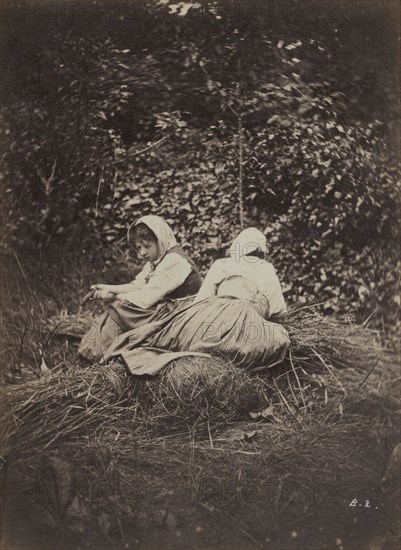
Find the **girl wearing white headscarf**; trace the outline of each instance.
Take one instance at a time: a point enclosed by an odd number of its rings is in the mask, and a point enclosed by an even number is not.
[[[131,283],[121,285],[93,284],[94,299],[100,299],[109,303],[106,314],[90,328],[82,339],[78,352],[89,360],[100,360],[116,337],[122,333],[159,318],[163,318],[176,309],[185,305],[189,297],[193,297],[200,288],[201,278],[193,261],[179,246],[170,227],[163,218],[153,215],[141,217],[128,228],[128,242],[132,242],[138,253],[146,262],[142,270]]]
[[[265,318],[276,317],[286,312],[286,307],[280,283],[272,264],[263,259],[267,251],[266,246],[266,236],[256,228],[249,228],[242,231],[233,241],[228,251],[228,257],[216,261],[209,270],[195,301],[200,301],[211,296],[230,296],[255,303]],[[264,307],[264,312],[260,309]]]
[[[147,324],[116,339],[106,354],[106,360],[120,356],[133,375],[154,374],[171,361],[183,355],[219,355],[246,369],[272,367],[283,360],[289,345],[289,337],[285,328],[277,322],[272,322],[272,317],[278,319],[286,310],[279,280],[272,265],[263,259],[266,249],[266,237],[254,227],[240,233],[230,246],[229,257],[216,261],[210,269],[193,303],[163,319]]]

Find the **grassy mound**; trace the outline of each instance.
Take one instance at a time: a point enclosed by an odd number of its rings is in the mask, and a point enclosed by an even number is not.
[[[152,393],[151,405],[147,407],[146,414],[152,418],[152,422],[158,422],[165,418],[171,425],[171,419],[186,424],[192,424],[204,421],[221,422],[227,422],[245,417],[250,410],[261,405],[264,401],[262,387],[255,378],[250,377],[248,373],[232,365],[223,359],[215,358],[188,357],[177,360],[174,364],[165,370],[154,384],[148,384],[148,388]]]
[[[37,380],[21,384],[7,385],[4,393],[10,444],[14,449],[26,447],[26,437],[34,445],[48,449],[54,442],[83,434],[107,421],[127,418],[132,420],[132,430],[159,434],[166,430],[187,431],[187,426],[228,422],[249,417],[249,413],[269,408],[267,413],[253,418],[265,418],[272,415],[273,404],[293,416],[298,414],[309,415],[323,405],[328,412],[343,415],[344,407],[353,402],[354,393],[380,396],[397,404],[392,365],[396,364],[394,356],[380,346],[377,332],[323,317],[310,308],[288,314],[285,324],[291,336],[291,349],[283,364],[271,370],[260,367],[260,373],[256,376],[234,366],[227,361],[217,357],[209,358],[190,357],[177,360],[154,379],[144,380],[130,376],[119,362],[105,366],[93,365],[86,368],[60,368],[47,372]]]
[[[24,482],[40,479],[44,488],[64,483],[67,471],[70,485],[81,489],[58,506],[57,518],[50,521],[59,528],[84,532],[99,528],[116,549],[143,533],[148,543],[153,527],[179,524],[179,514],[199,526],[213,524],[213,537],[220,526],[225,538],[230,531],[235,541],[242,539],[243,548],[260,547],[268,535],[277,547],[289,547],[290,542],[282,537],[301,530],[306,518],[319,518],[321,504],[335,497],[336,506],[329,512],[337,525],[349,526],[349,502],[368,493],[381,511],[380,483],[391,448],[398,442],[400,426],[399,373],[395,355],[380,345],[380,335],[365,328],[323,317],[311,309],[306,308],[289,314],[285,324],[291,336],[291,350],[283,364],[272,369],[261,368],[256,374],[241,370],[220,358],[181,358],[152,379],[138,379],[127,374],[126,369],[118,362],[105,366],[93,365],[86,368],[61,366],[46,373],[36,380],[4,387],[8,453]],[[204,538],[203,547],[211,547],[212,541]],[[181,548],[175,539],[169,547]],[[61,488],[58,492],[58,499],[67,492]]]
[[[332,317],[324,316],[316,311],[313,307],[304,307],[290,311],[283,323],[290,335],[292,356],[296,358],[297,362],[313,368],[316,365],[343,367],[348,366],[357,371],[366,371],[381,359],[385,350],[381,344],[381,335],[379,331],[371,330],[359,325]]]
[[[64,372],[52,372],[35,381],[8,387],[5,393],[5,408],[9,418],[6,423],[11,447],[24,453],[27,437],[33,446],[46,450],[59,441],[86,434],[90,430],[102,425],[105,421],[130,420],[133,431],[159,432],[163,430],[187,430],[186,426],[199,422],[226,422],[244,417],[249,410],[257,408],[263,401],[262,385],[247,373],[218,358],[213,359],[193,357],[178,360],[155,379],[145,381],[128,375],[122,364],[116,363],[105,366],[94,365],[84,369],[77,367]]]

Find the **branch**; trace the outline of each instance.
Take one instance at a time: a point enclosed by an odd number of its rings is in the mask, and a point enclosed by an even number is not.
[[[209,81],[212,83],[215,89],[219,95],[220,97],[220,101],[224,100],[224,97],[219,88],[211,77],[206,68],[204,59],[199,59],[197,62],[201,70]],[[226,103],[229,110],[237,117],[238,117],[238,113],[236,111],[232,106],[227,103]],[[192,47],[191,52],[195,55],[200,53],[193,48]]]
[[[243,181],[243,165],[244,161],[243,156],[243,135],[242,112],[241,87],[241,65],[239,59],[238,64],[238,73],[237,94],[239,106],[237,117],[238,123],[238,137],[239,159],[238,185],[239,197],[239,210],[240,224],[241,230],[244,229],[245,218],[244,213],[244,204]]]
[[[43,185],[45,190],[46,194],[48,194],[50,185],[53,181],[55,173],[57,163],[57,159],[56,157],[53,163],[50,176],[47,179],[41,169],[37,169],[37,174]]]
[[[129,149],[127,153],[127,158],[117,160],[111,163],[110,166],[113,166],[120,163],[125,161],[128,158],[132,158],[148,151],[153,148],[157,147],[159,145],[169,137],[173,134],[171,133],[170,133],[165,136],[152,144],[143,149],[136,152],[132,152],[132,148]]]
[[[50,218],[53,212],[52,190],[55,174],[57,163],[57,158],[55,158],[51,169],[51,174],[47,178],[39,167],[36,171],[38,176],[42,184],[45,195],[46,201],[46,207],[40,221],[40,225],[45,224]]]
[[[95,212],[95,218],[99,217],[98,216],[98,207],[100,191],[102,183],[104,180],[104,176],[103,178],[104,173],[105,163],[103,162],[101,174],[99,178],[98,184],[96,197]]]

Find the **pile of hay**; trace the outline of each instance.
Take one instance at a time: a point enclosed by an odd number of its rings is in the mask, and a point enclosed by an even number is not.
[[[42,457],[50,456],[50,463],[65,462],[78,478],[76,486],[84,489],[70,504],[72,512],[78,503],[88,510],[88,520],[98,529],[108,525],[107,536],[127,540],[141,529],[153,529],[155,520],[164,510],[215,510],[220,522],[231,522],[233,528],[252,533],[253,540],[265,541],[266,522],[279,528],[281,521],[298,529],[296,522],[316,515],[316,502],[325,487],[330,491],[338,486],[345,510],[353,496],[347,489],[380,486],[381,466],[399,436],[399,415],[390,412],[401,407],[394,388],[399,376],[396,357],[379,345],[380,335],[367,329],[324,318],[310,308],[288,314],[285,325],[291,336],[291,351],[282,365],[253,374],[237,368],[221,358],[181,358],[150,380],[131,377],[120,363],[55,370],[33,382],[6,386],[4,391],[9,454],[24,481],[37,479],[43,469]],[[93,487],[102,498],[84,493]],[[206,523],[211,520],[207,515],[195,519]],[[243,518],[247,518],[247,528],[241,527]]]
[[[255,378],[250,377],[247,373],[220,359],[192,357],[176,361],[157,378],[150,380],[137,379],[129,375],[123,365],[117,362],[104,366],[94,365],[84,369],[76,367],[65,372],[53,372],[35,381],[7,387],[4,393],[8,441],[14,452],[23,453],[28,449],[25,442],[29,441],[29,449],[35,448],[43,450],[51,448],[60,442],[87,434],[107,422],[112,423],[118,420],[130,421],[132,432],[187,431],[187,426],[199,422],[226,422],[243,417],[251,409],[257,408],[264,400],[261,386]]]
[[[137,404],[129,398],[135,390],[136,381],[128,377],[122,365],[114,364],[105,369],[95,365],[88,369],[75,367],[67,371],[57,370],[49,373],[34,381],[6,386],[3,392],[5,419],[4,425],[7,430],[8,445],[17,453],[27,450],[27,441],[29,449],[46,449],[57,441],[88,432],[106,419],[115,419],[127,414],[135,415]]]
[[[256,378],[250,377],[246,371],[240,369],[220,358],[187,357],[179,359],[171,366],[163,371],[155,383],[147,385],[147,389],[151,394],[151,399],[146,401],[146,414],[152,419],[152,423],[166,421],[167,424],[181,424],[185,426],[204,421],[219,422],[227,422],[242,418],[251,410],[259,407],[266,402],[261,385]]]
[[[32,382],[7,386],[4,394],[9,446],[16,452],[23,453],[29,440],[29,448],[48,449],[63,441],[89,433],[105,424],[128,419],[133,433],[158,435],[175,432],[187,432],[192,425],[203,426],[249,418],[249,412],[262,411],[274,403],[283,411],[292,416],[302,413],[310,416],[319,407],[331,404],[342,417],[346,400],[352,401],[355,391],[365,390],[366,395],[372,395],[373,388],[388,383],[394,376],[388,366],[396,363],[395,359],[379,345],[379,334],[370,330],[323,317],[311,308],[291,312],[284,323],[291,336],[291,350],[283,365],[256,376],[237,368],[221,358],[183,358],[170,365],[156,378],[149,380],[138,379],[128,375],[124,367],[118,362],[105,366],[94,365],[89,367],[54,371]],[[274,417],[270,413],[259,418]],[[367,379],[372,379],[374,384],[367,384]]]
[[[358,371],[366,371],[381,358],[384,351],[381,341],[381,334],[377,331],[371,330],[359,325],[329,317],[324,316],[311,307],[291,310],[283,323],[290,335],[292,356],[299,363],[307,367],[313,368],[325,366],[344,367],[348,366]]]

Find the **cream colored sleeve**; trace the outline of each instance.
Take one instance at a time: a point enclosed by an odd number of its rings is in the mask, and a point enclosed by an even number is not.
[[[159,263],[147,282],[139,289],[117,296],[118,299],[128,301],[142,308],[147,309],[151,307],[164,298],[166,295],[182,285],[192,270],[191,266],[187,260],[178,254],[172,253],[168,255]]]
[[[134,285],[134,289],[132,290],[139,290],[143,288],[143,287],[146,283],[147,278],[151,272],[151,265],[148,261],[148,263],[146,263],[144,267],[136,276],[132,283]]]
[[[280,281],[278,277],[275,269],[273,265],[269,263],[267,263],[263,279],[263,290],[264,294],[268,297],[270,305],[270,315],[277,315],[285,313],[287,309]]]
[[[205,277],[204,281],[195,298],[194,303],[202,300],[209,297],[216,295],[218,286],[224,278],[226,274],[226,270],[224,268],[224,263],[222,260],[218,260],[213,263]]]

